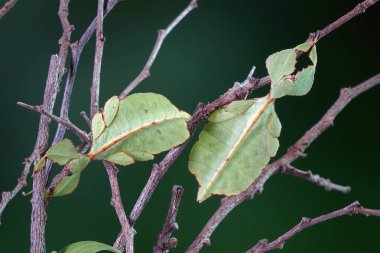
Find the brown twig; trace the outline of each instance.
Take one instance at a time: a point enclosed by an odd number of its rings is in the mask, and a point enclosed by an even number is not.
[[[168,34],[188,15],[191,11],[197,7],[197,0],[192,0],[189,4],[165,29],[158,30],[158,35],[155,43],[151,53],[145,65],[142,70],[139,74],[121,93],[119,96],[120,100],[125,97],[138,85],[144,80],[150,76],[150,69],[154,62],[163,43]]]
[[[199,104],[193,114],[191,119],[188,123],[188,127],[191,135],[199,124],[203,120],[212,112],[228,103],[245,97],[255,90],[263,86],[270,84],[270,76],[266,76],[260,79],[249,77],[243,82],[243,85],[232,88],[215,100],[207,105]],[[134,224],[150,199],[159,182],[170,167],[183,151],[188,142],[186,142],[176,147],[171,149],[161,162],[158,164],[154,164],[152,170],[151,174],[134,207],[129,218],[131,224]],[[323,29],[311,34],[307,40],[308,41],[315,41],[324,37],[347,22],[354,17],[364,12],[368,8],[379,1],[377,0],[366,0],[359,4],[352,10],[334,22]],[[114,245],[123,245],[122,233],[119,233]]]
[[[33,183],[32,209],[31,219],[30,240],[31,243],[30,248],[30,253],[41,253],[46,252],[45,239],[46,212],[44,202],[44,192],[43,192],[46,181],[46,175],[41,169],[34,174]],[[54,55],[51,57],[44,95],[43,107],[46,112],[52,113],[58,91],[58,81],[60,61],[58,55]],[[41,114],[37,139],[34,150],[34,157],[35,155],[34,163],[36,166],[42,155],[46,150],[48,146],[49,130],[49,126],[51,119],[45,115]]]
[[[68,16],[68,8],[69,0],[61,0],[60,3],[59,12],[58,12],[62,25],[63,31],[63,35],[59,41],[60,45],[60,51],[58,57],[54,55],[54,62],[57,74],[56,82],[54,85],[55,88],[54,93],[56,94],[51,94],[51,99],[54,101],[50,104],[53,106],[54,105],[56,96],[58,91],[58,87],[61,81],[63,75],[65,71],[65,64],[68,52],[69,42],[71,31],[73,30],[73,26],[70,25],[67,18]],[[29,166],[25,166],[21,176],[19,179],[19,182],[13,190],[11,195],[7,194],[9,198],[8,203],[26,184],[25,179],[29,173],[30,165]],[[33,156],[33,160],[30,157],[25,160],[28,161],[35,161]],[[48,161],[46,168],[50,170],[50,166]],[[38,155],[34,150],[31,156]],[[9,3],[12,1],[9,1],[3,8]],[[49,112],[42,108],[45,112]],[[14,0],[13,6],[16,2]],[[53,66],[51,64],[50,68]],[[41,152],[43,150],[38,150]],[[19,183],[22,182],[22,184]],[[52,57],[51,62],[52,62]]]
[[[71,66],[69,70],[67,78],[65,87],[64,94],[61,106],[60,115],[61,118],[67,118],[68,116],[72,92],[77,70],[81,54],[84,48],[87,44],[90,39],[96,28],[96,22],[97,18],[95,18],[84,33],[78,42],[71,44],[72,53]],[[55,135],[53,143],[56,143],[62,140],[66,132],[66,128],[63,124],[59,124]],[[107,2],[107,7],[104,13],[104,19],[109,13],[121,0],[111,0]],[[49,174],[50,170],[46,169],[47,174]]]
[[[91,140],[88,134],[84,131],[79,128],[75,125],[68,119],[63,119],[56,116],[44,110],[42,106],[34,106],[21,102],[17,102],[17,106],[18,105],[27,109],[38,112],[44,115],[60,124],[64,125],[65,127],[69,129],[75,134],[83,141],[88,142],[86,143],[91,143]]]
[[[85,111],[81,111],[80,114],[84,120],[85,120],[89,127],[91,127],[91,119],[88,117],[86,112]]]
[[[282,235],[272,242],[268,243],[266,239],[259,241],[256,245],[245,253],[263,253],[275,249],[283,249],[285,242],[300,232],[307,228],[325,221],[333,219],[338,217],[347,215],[350,216],[355,214],[359,214],[367,216],[375,216],[380,217],[380,210],[367,209],[360,206],[359,202],[355,202],[343,208],[321,216],[312,219],[303,217],[300,222],[295,226],[287,232]]]
[[[279,169],[278,173],[286,174],[301,178],[306,180],[319,186],[324,188],[327,192],[328,191],[334,190],[343,193],[348,193],[352,190],[350,186],[342,186],[334,183],[330,181],[330,179],[323,178],[316,174],[314,174],[310,171],[306,171],[300,170],[296,168],[291,165],[286,166]]]
[[[12,9],[17,2],[17,0],[8,0],[10,1],[6,2],[0,10],[0,21],[10,10],[11,9]]]
[[[178,230],[178,225],[176,221],[176,218],[183,193],[183,188],[175,184],[172,189],[172,196],[168,211],[167,217],[162,230],[158,237],[157,244],[154,246],[153,251],[155,253],[167,253],[171,249],[176,247],[178,241],[175,237],[171,237],[171,234],[176,230]]]
[[[125,245],[126,253],[133,253],[133,240],[135,233],[135,231],[132,226],[130,226],[129,222],[124,209],[120,195],[120,193],[117,176],[118,169],[111,163],[103,160],[103,164],[106,169],[109,179],[111,188],[112,196],[111,204],[114,208],[119,219],[122,229],[124,235],[126,235],[126,241]]]
[[[18,183],[17,184],[12,191],[5,192],[5,190],[2,194],[2,196],[0,204],[0,225],[1,223],[1,216],[4,210],[10,201],[17,195],[19,191],[27,185],[27,179],[26,181],[27,176],[29,173],[32,162],[33,164],[34,158],[34,153],[32,153],[32,155],[25,159],[24,164],[24,168],[21,175],[18,179]]]
[[[103,18],[104,14],[103,12],[104,4],[104,0],[98,0],[97,18],[96,33],[96,44],[94,64],[93,79],[91,90],[91,107],[90,114],[92,118],[99,108],[99,101],[100,81],[101,65],[102,61],[103,49],[104,45],[103,28]]]
[[[352,99],[369,89],[380,83],[380,74],[379,74],[358,85],[353,88],[343,88],[339,97],[325,115],[292,146],[288,150],[288,152],[279,159],[266,167],[255,181],[243,192],[237,195],[223,198],[220,206],[213,215],[186,252],[189,253],[199,252],[205,244],[205,242],[209,242],[210,237],[217,227],[232,210],[243,202],[252,198],[257,194],[262,192],[265,182],[282,168],[291,164],[295,160],[304,154],[304,152],[311,143],[316,139],[328,128],[332,125],[335,118],[339,113]]]

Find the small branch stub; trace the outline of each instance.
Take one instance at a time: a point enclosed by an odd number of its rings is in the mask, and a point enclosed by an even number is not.
[[[170,235],[176,230],[178,230],[178,225],[176,222],[176,218],[183,193],[183,187],[175,185],[172,189],[172,196],[168,212],[167,217],[162,230],[158,237],[158,240],[156,246],[154,246],[153,251],[155,253],[162,253],[167,252],[171,249],[176,247],[178,240]]]

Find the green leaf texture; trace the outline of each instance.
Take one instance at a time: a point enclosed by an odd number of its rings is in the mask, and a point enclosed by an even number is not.
[[[108,245],[99,242],[93,241],[80,241],[82,242],[77,242],[69,245],[58,252],[61,253],[95,253],[101,251],[107,251],[117,253],[122,253],[119,250]]]
[[[120,100],[115,96],[106,102],[104,112],[100,112],[95,115],[92,121],[93,144],[88,155],[89,159],[106,160],[121,165],[127,165],[139,161],[144,161],[153,159],[155,154],[165,151],[182,143],[187,140],[189,136],[186,121],[190,119],[190,115],[178,109],[167,99],[162,95],[151,93],[137,93]]]
[[[199,139],[193,147],[189,159],[189,169],[196,177],[200,186],[197,199],[200,203],[210,196],[215,194],[220,195],[236,195],[243,191],[258,177],[262,170],[268,163],[271,157],[275,155],[279,146],[278,138],[281,130],[281,124],[274,109],[273,100],[267,96],[265,97],[251,100],[235,101],[217,110],[210,115],[208,122],[201,133]]]
[[[266,65],[271,81],[271,89],[270,93],[272,98],[279,98],[286,95],[299,96],[307,94],[310,90],[314,81],[314,76],[316,69],[317,59],[316,48],[315,44],[308,42],[299,45],[292,49],[288,49],[277,52],[269,56],[266,61]],[[309,57],[312,63],[310,66],[298,71],[296,70],[297,56],[296,54],[297,50],[301,51],[305,53],[309,51]]]

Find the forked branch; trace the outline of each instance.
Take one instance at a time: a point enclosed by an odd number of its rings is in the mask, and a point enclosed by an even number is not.
[[[64,125],[65,127],[69,129],[75,134],[83,141],[88,142],[86,143],[91,143],[91,140],[88,134],[75,125],[68,119],[63,119],[56,116],[44,110],[42,106],[34,106],[21,102],[17,102],[17,106],[18,105],[27,109],[38,112],[44,115],[60,124]]]
[[[150,69],[154,62],[163,43],[168,34],[184,19],[187,14],[197,7],[197,0],[192,0],[186,8],[165,28],[167,29],[162,29],[158,30],[158,35],[155,44],[149,57],[144,67],[137,77],[123,90],[119,96],[121,99],[125,97],[138,85],[144,80],[150,76]]]
[[[270,84],[270,79],[268,75],[262,78],[255,78],[249,77],[242,83],[246,84],[239,87],[231,88],[217,99],[207,105],[199,104],[193,114],[191,119],[188,123],[188,126],[191,136],[197,127],[210,113],[223,106],[231,102],[245,97],[255,90],[263,86]],[[153,194],[159,182],[166,173],[170,167],[183,151],[187,144],[187,142],[171,149],[161,162],[153,165],[152,172],[133,209],[130,216],[130,222],[134,224]],[[379,0],[366,0],[359,4],[352,10],[340,18],[323,29],[309,35],[308,41],[315,41],[324,37],[350,20],[363,12]],[[120,233],[115,243],[117,245],[122,245],[122,234]]]
[[[166,220],[164,224],[163,228],[158,237],[157,244],[154,246],[153,251],[155,253],[167,253],[171,249],[176,247],[178,241],[175,237],[171,237],[171,234],[176,230],[178,230],[178,225],[176,221],[176,217],[178,212],[183,193],[183,187],[176,185],[172,189],[172,196]]]
[[[380,217],[380,210],[369,209],[361,207],[358,201],[351,204],[343,208],[321,216],[314,218],[302,218],[300,222],[295,226],[287,232],[279,237],[275,240],[269,243],[268,243],[266,239],[259,241],[256,245],[245,253],[263,253],[275,249],[283,249],[285,242],[291,238],[305,229],[312,226],[338,217],[347,215],[349,216],[357,214],[368,216],[375,216]]]
[[[106,169],[109,178],[111,189],[112,197],[111,204],[114,208],[117,215],[122,228],[123,234],[126,235],[125,245],[126,253],[133,253],[133,239],[135,234],[135,230],[130,225],[123,206],[120,194],[119,186],[117,176],[118,169],[111,162],[104,161],[103,164]]]
[[[299,157],[303,155],[305,151],[313,141],[317,139],[325,130],[331,127],[335,118],[347,105],[352,99],[380,83],[380,74],[378,74],[353,88],[343,88],[339,97],[325,115],[292,146],[288,150],[288,152],[276,161],[270,164],[265,168],[257,179],[243,192],[237,195],[223,198],[220,206],[213,215],[186,252],[189,253],[193,253],[198,252],[206,245],[205,242],[209,242],[211,236],[215,230],[224,219],[232,210],[243,202],[251,199],[257,194],[262,192],[264,185],[269,178],[280,171],[281,168],[288,166]]]

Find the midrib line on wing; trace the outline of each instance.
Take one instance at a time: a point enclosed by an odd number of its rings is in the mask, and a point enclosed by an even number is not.
[[[253,127],[260,118],[263,113],[268,106],[273,100],[273,99],[268,96],[265,103],[262,107],[252,119],[250,123],[248,125],[244,130],[233,147],[227,155],[226,157],[218,168],[214,174],[212,178],[207,185],[204,190],[204,193],[207,193],[217,178],[219,177],[223,170],[236,152],[239,148],[244,139],[248,134]]]
[[[87,154],[87,157],[92,160],[96,158],[95,157],[104,152],[110,148],[114,145],[131,135],[139,131],[158,124],[166,122],[172,120],[181,119],[185,118],[182,116],[171,116],[173,117],[164,118],[148,122],[128,131],[112,140],[107,144],[103,146],[97,151],[95,153],[91,153]]]

